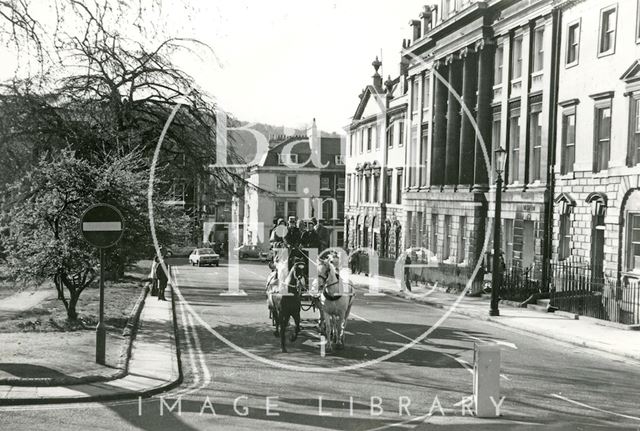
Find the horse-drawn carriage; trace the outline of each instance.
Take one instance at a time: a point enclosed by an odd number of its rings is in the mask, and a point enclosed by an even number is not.
[[[344,346],[346,322],[349,315],[354,296],[353,289],[351,285],[340,280],[339,272],[332,262],[332,256],[323,257],[316,262],[311,262],[305,253],[297,253],[291,260],[288,253],[276,253],[271,267],[273,271],[268,278],[266,287],[267,299],[270,317],[275,328],[274,334],[280,337],[282,351],[286,353],[286,338],[285,334],[290,318],[294,317],[295,329],[289,340],[295,341],[300,330],[300,312],[311,310],[315,313],[319,309],[318,329],[327,346],[326,350],[331,351],[335,344],[338,349]],[[318,275],[316,280],[309,280],[309,265],[314,265]]]

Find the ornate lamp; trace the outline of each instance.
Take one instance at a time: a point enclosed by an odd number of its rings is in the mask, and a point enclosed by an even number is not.
[[[504,173],[506,162],[506,157],[507,153],[505,149],[501,147],[499,147],[499,148],[495,150],[495,170],[498,175],[502,175]]]
[[[496,185],[494,224],[494,248],[493,259],[492,282],[490,313],[491,316],[500,316],[499,309],[500,291],[502,277],[501,250],[500,251],[501,209],[502,177],[505,168],[507,152],[501,147],[495,150],[495,170],[497,174]]]

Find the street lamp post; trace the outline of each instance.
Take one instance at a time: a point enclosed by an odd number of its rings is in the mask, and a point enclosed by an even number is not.
[[[502,175],[506,160],[506,151],[501,147],[495,151],[495,170],[497,175],[496,186],[494,220],[494,236],[493,267],[490,312],[490,316],[500,316],[499,308],[500,288],[502,277],[502,268],[500,262],[500,244],[501,222],[501,206],[502,184]]]

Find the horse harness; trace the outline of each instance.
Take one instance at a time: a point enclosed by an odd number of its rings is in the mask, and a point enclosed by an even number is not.
[[[332,295],[328,293],[327,292],[327,288],[334,285],[339,284],[340,281],[338,272],[337,274],[336,272],[336,281],[333,283],[327,285],[326,282],[328,276],[323,277],[319,275],[317,277],[323,281],[323,295],[327,300],[331,301],[335,301],[339,300],[342,296],[343,295]]]

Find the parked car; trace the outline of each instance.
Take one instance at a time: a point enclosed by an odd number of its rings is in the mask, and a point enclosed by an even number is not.
[[[210,248],[201,248],[199,249],[194,249],[189,256],[189,260],[190,264],[194,266],[196,265],[199,267],[205,265],[214,265],[219,266],[220,255],[214,252],[214,250]]]
[[[246,245],[246,244],[241,246],[238,250],[238,255],[240,259],[253,258],[259,258],[260,256],[260,248],[256,245]]]

